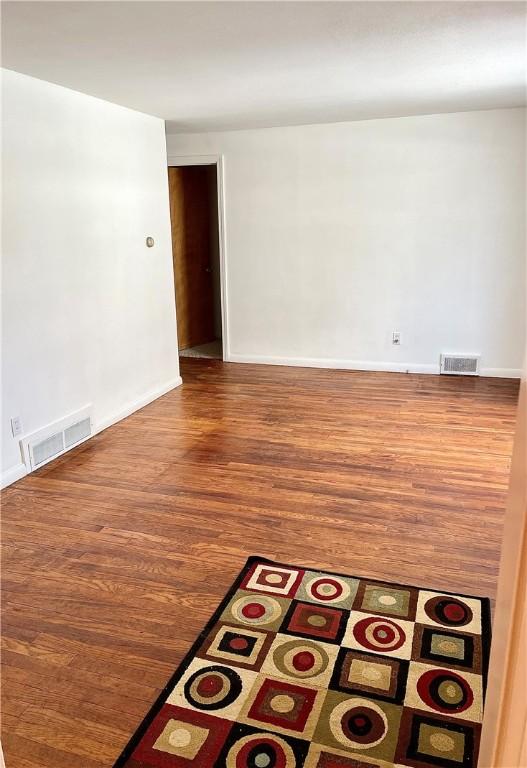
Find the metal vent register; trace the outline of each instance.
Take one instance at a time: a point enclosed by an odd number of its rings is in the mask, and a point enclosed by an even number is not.
[[[440,373],[443,374],[466,375],[479,375],[479,356],[475,355],[448,355],[442,354],[441,357]]]

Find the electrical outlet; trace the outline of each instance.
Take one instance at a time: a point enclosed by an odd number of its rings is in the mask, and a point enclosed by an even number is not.
[[[392,344],[395,345],[399,345],[401,344],[400,333],[401,332],[395,331],[392,334]]]
[[[20,416],[16,416],[16,417],[11,418],[11,428],[13,436],[15,437],[21,434],[22,432],[22,424]]]

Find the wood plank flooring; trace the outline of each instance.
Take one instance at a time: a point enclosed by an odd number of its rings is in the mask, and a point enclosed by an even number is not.
[[[518,386],[515,381],[252,366],[188,359],[182,360],[183,385],[3,493],[3,743],[8,768],[109,768],[251,553],[293,563],[421,586],[494,596]]]

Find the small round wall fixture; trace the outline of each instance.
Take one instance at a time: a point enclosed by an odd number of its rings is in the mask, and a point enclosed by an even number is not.
[[[146,246],[150,248],[154,246],[154,238],[150,236],[149,235],[146,239]]]

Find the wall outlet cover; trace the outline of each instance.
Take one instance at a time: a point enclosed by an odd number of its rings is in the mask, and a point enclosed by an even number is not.
[[[15,437],[21,434],[22,432],[22,424],[20,416],[16,416],[12,418],[11,419],[11,428],[13,436]]]

